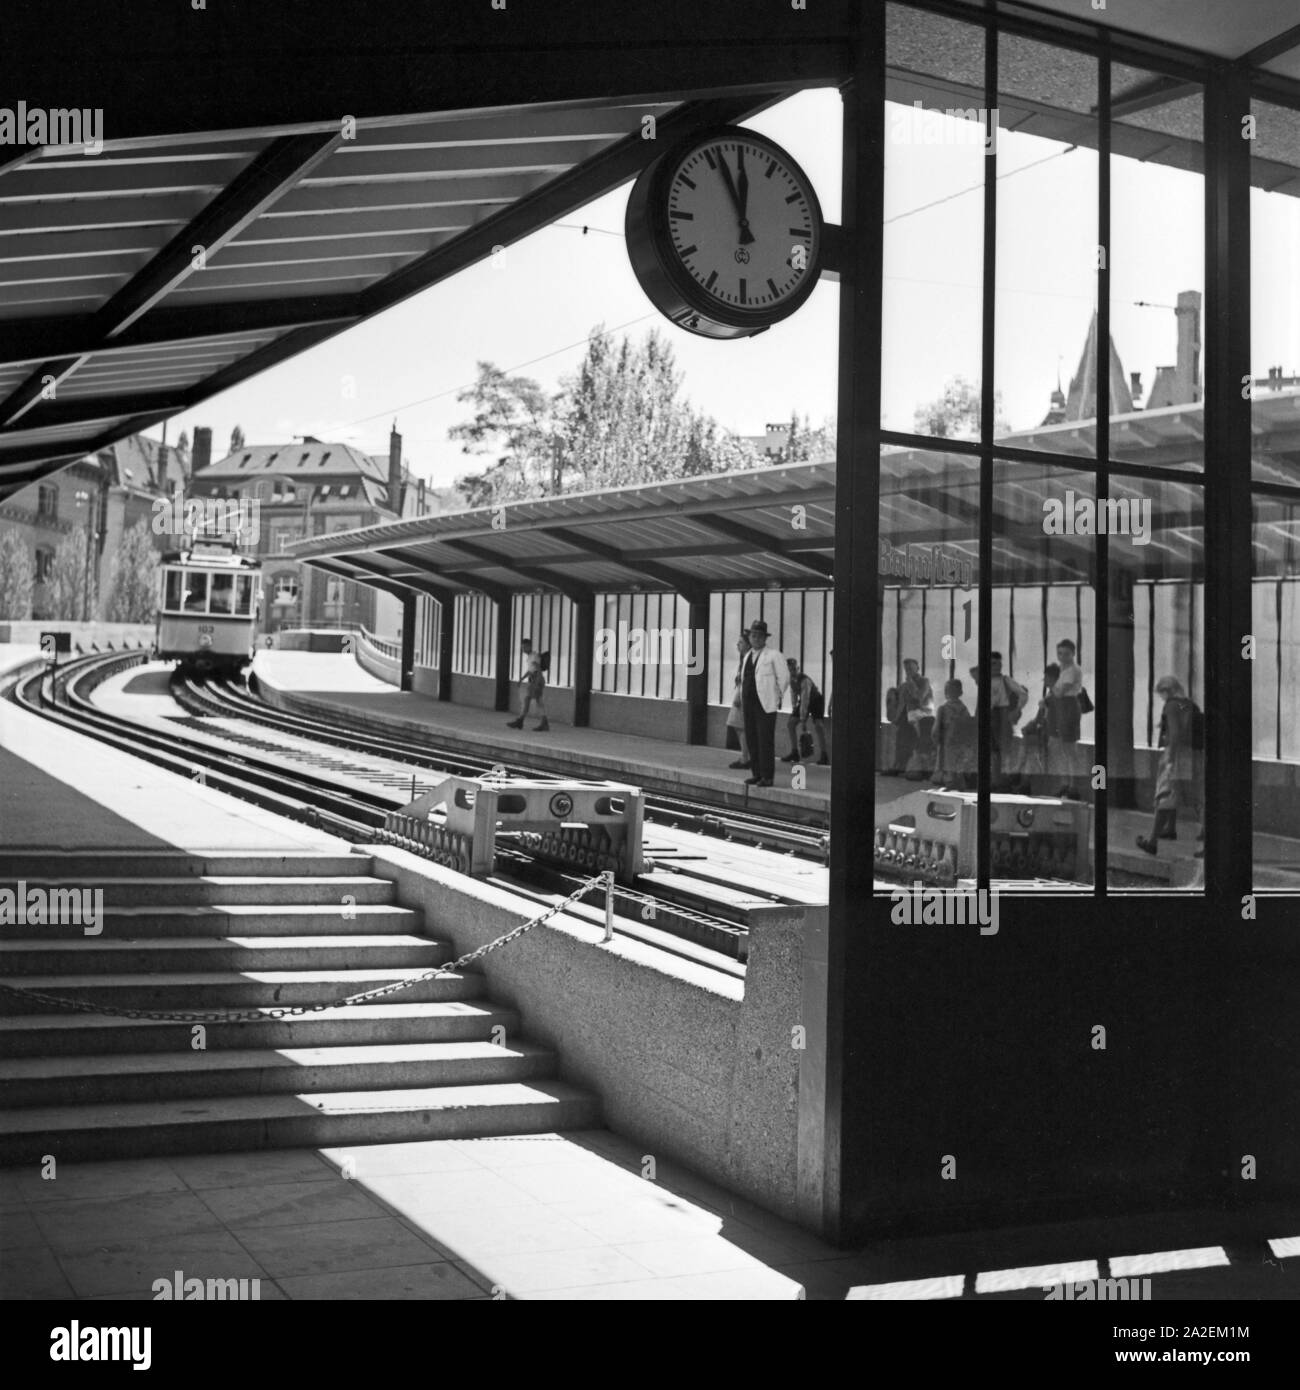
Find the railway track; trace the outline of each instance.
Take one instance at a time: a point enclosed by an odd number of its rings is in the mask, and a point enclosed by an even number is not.
[[[56,671],[27,669],[3,693],[28,711],[169,770],[359,844],[383,842],[385,815],[407,801],[413,762],[419,770],[482,775],[490,766],[456,757],[439,758],[436,748],[419,749],[285,715],[228,686],[204,687],[173,677],[172,693],[192,720],[145,723],[99,709],[90,698],[95,685],[146,659],[143,652],[96,654],[70,663]],[[670,847],[659,849],[653,889],[617,886],[616,931],[735,974],[743,970],[748,938],[743,907],[687,875],[664,874],[674,855]],[[503,886],[549,905],[555,895],[566,896],[585,879],[506,844],[498,847],[496,880]],[[654,806],[654,819],[693,831],[711,814],[696,807],[688,813],[662,804]],[[329,749],[343,749],[367,765],[349,770],[372,779],[386,769],[389,783],[368,788],[352,776],[344,786],[340,774],[350,767]],[[594,922],[603,920],[603,890],[597,889],[574,909]],[[274,731],[290,748],[227,726],[233,719]],[[712,833],[734,839],[720,822]],[[201,724],[223,721],[208,733]]]

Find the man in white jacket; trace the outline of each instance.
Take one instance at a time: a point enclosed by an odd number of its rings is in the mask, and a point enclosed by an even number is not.
[[[742,708],[753,773],[746,780],[746,784],[764,787],[773,786],[775,771],[775,740],[777,716],[790,681],[786,661],[781,651],[767,644],[768,630],[766,623],[761,618],[749,626],[751,648],[742,661]]]

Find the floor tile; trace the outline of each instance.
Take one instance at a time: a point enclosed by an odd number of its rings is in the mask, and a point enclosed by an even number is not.
[[[96,1297],[119,1293],[145,1293],[154,1298],[154,1282],[165,1278],[170,1288],[179,1269],[183,1279],[264,1277],[267,1273],[230,1232],[213,1229],[117,1243],[107,1247],[62,1253],[59,1261],[77,1297]]]
[[[342,1147],[320,1150],[321,1156],[332,1172],[339,1173],[347,1162],[351,1180],[363,1181],[374,1176],[432,1173],[474,1169],[480,1166],[474,1156],[459,1141],[442,1140]]]
[[[195,1194],[188,1192],[170,1192],[151,1196],[123,1197],[109,1200],[53,1202],[34,1207],[33,1214],[43,1234],[56,1251],[75,1250],[158,1236],[187,1234],[192,1231],[219,1227],[219,1221]]]
[[[647,1180],[609,1165],[563,1164],[534,1165],[506,1169],[504,1175],[509,1182],[546,1204],[584,1199],[605,1201],[610,1204],[638,1201],[646,1187]]]
[[[636,1242],[620,1244],[615,1247],[659,1278],[742,1269],[756,1270],[767,1268],[752,1256],[718,1236]]]
[[[397,1268],[288,1277],[278,1281],[289,1298],[325,1300],[470,1300],[483,1298],[482,1291],[451,1263],[443,1263]]]
[[[7,1207],[0,1215],[0,1251],[22,1247],[42,1245],[46,1243],[45,1238],[29,1208],[25,1207]]]
[[[644,1280],[650,1272],[622,1253],[607,1246],[597,1246],[580,1249],[540,1252],[502,1252],[476,1262],[483,1275],[511,1295],[539,1289],[619,1282],[625,1280]]]
[[[480,1168],[435,1174],[379,1176],[364,1183],[365,1190],[400,1214],[419,1221],[427,1214],[455,1210],[480,1210],[490,1206],[528,1206],[536,1204],[536,1198],[498,1174]]]
[[[29,1203],[37,1204],[63,1200],[94,1200],[186,1190],[185,1184],[166,1161],[158,1159],[83,1164],[59,1163],[52,1178],[42,1177],[39,1169],[34,1167],[16,1179],[16,1186]]]
[[[451,1257],[472,1263],[498,1253],[542,1251],[596,1247],[607,1243],[604,1238],[543,1205],[454,1210],[427,1214],[422,1220],[421,1227],[433,1241]]]
[[[233,1234],[271,1277],[312,1275],[438,1262],[443,1255],[390,1216],[376,1218],[303,1224],[299,1226],[265,1225],[233,1228]]]
[[[549,1209],[574,1221],[603,1238],[605,1243],[620,1244],[636,1241],[670,1240],[718,1234],[725,1224],[715,1213],[686,1203],[670,1194],[660,1191],[645,1193],[640,1201],[611,1203],[606,1198],[573,1200],[548,1204]]]
[[[53,1253],[48,1247],[40,1246],[6,1251],[0,1258],[0,1300],[55,1300],[73,1298],[73,1292]]]
[[[243,1153],[181,1156],[168,1160],[174,1170],[192,1189],[258,1186],[291,1182],[322,1181],[338,1176],[313,1150],[268,1150]]]
[[[204,1190],[198,1195],[210,1211],[227,1226],[292,1226],[378,1217],[384,1214],[358,1183],[342,1180],[336,1176],[332,1182],[284,1182],[265,1186],[231,1187]]]

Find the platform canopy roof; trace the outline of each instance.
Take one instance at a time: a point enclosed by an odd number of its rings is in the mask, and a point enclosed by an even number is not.
[[[289,545],[284,555],[336,575],[401,593],[420,592],[443,598],[474,590],[495,597],[551,589],[578,599],[595,592],[672,591],[689,596],[713,591],[832,587],[835,546],[835,463],[818,460],[461,510],[323,535]],[[1095,542],[1091,534],[1049,536],[1044,530],[1045,500],[1094,497],[1095,422],[1077,420],[1008,435],[999,442],[1007,457],[995,461],[993,533],[995,584],[1089,583],[1094,572]],[[1109,496],[1135,507],[1146,504],[1150,537],[1139,546],[1111,549],[1111,563],[1134,579],[1201,578],[1203,563],[1203,403],[1116,416],[1111,428],[1116,456],[1135,471],[1112,474]],[[933,450],[887,446],[882,453],[880,540],[894,550],[937,547],[978,574],[979,468],[971,446],[936,439]],[[1255,401],[1255,480],[1263,486],[1300,480],[1300,387],[1261,392]],[[1300,518],[1269,516],[1256,536],[1258,574],[1294,572],[1300,545]],[[1055,460],[1034,461],[1033,450],[1052,451]],[[1060,460],[1077,456],[1078,470]]]
[[[549,588],[577,598],[590,593],[641,589],[689,594],[715,590],[830,586],[834,543],[834,463],[822,462],[784,465],[450,512],[318,537],[288,546],[286,554],[342,576],[399,590],[447,595],[475,590],[497,596]]]
[[[494,9],[483,0],[441,0],[437,6],[374,0],[363,11],[312,0],[224,0],[218,9],[114,4],[102,22],[87,22],[84,0],[45,0],[6,11],[0,75],[10,133],[0,136],[0,499],[45,474],[184,411],[415,294],[633,178],[675,134],[749,117],[800,88],[839,86],[852,76],[852,40],[860,0],[766,7],[758,25],[753,0],[668,0],[646,7],[559,0]],[[1006,44],[1003,126],[1095,144],[1087,80],[1076,62],[1042,70],[1043,50],[1023,47],[1046,18],[1085,35],[1079,17],[1112,25],[1130,63],[1116,92],[1116,153],[1196,168],[1201,130],[1185,82],[1143,76],[1144,53],[1195,66],[1199,53],[1245,61],[1270,83],[1298,75],[1294,0],[1257,0],[1239,7],[1159,0],[1097,12],[1058,0],[1036,7],[1006,1],[999,11],[1025,31]],[[969,41],[942,34],[940,17],[899,5],[891,9],[891,99],[939,107],[980,106]],[[1258,185],[1300,193],[1300,128],[1255,151]],[[85,130],[29,124],[35,112],[85,114]],[[656,140],[642,139],[644,116],[656,117]]]

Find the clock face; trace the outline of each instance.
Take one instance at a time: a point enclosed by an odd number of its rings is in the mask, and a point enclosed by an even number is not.
[[[629,253],[643,288],[660,309],[683,328],[712,337],[742,336],[760,331],[792,313],[810,295],[819,274],[823,238],[820,207],[812,184],[794,160],[772,141],[739,127],[724,127],[671,150],[642,175],[629,201],[627,219]]]

